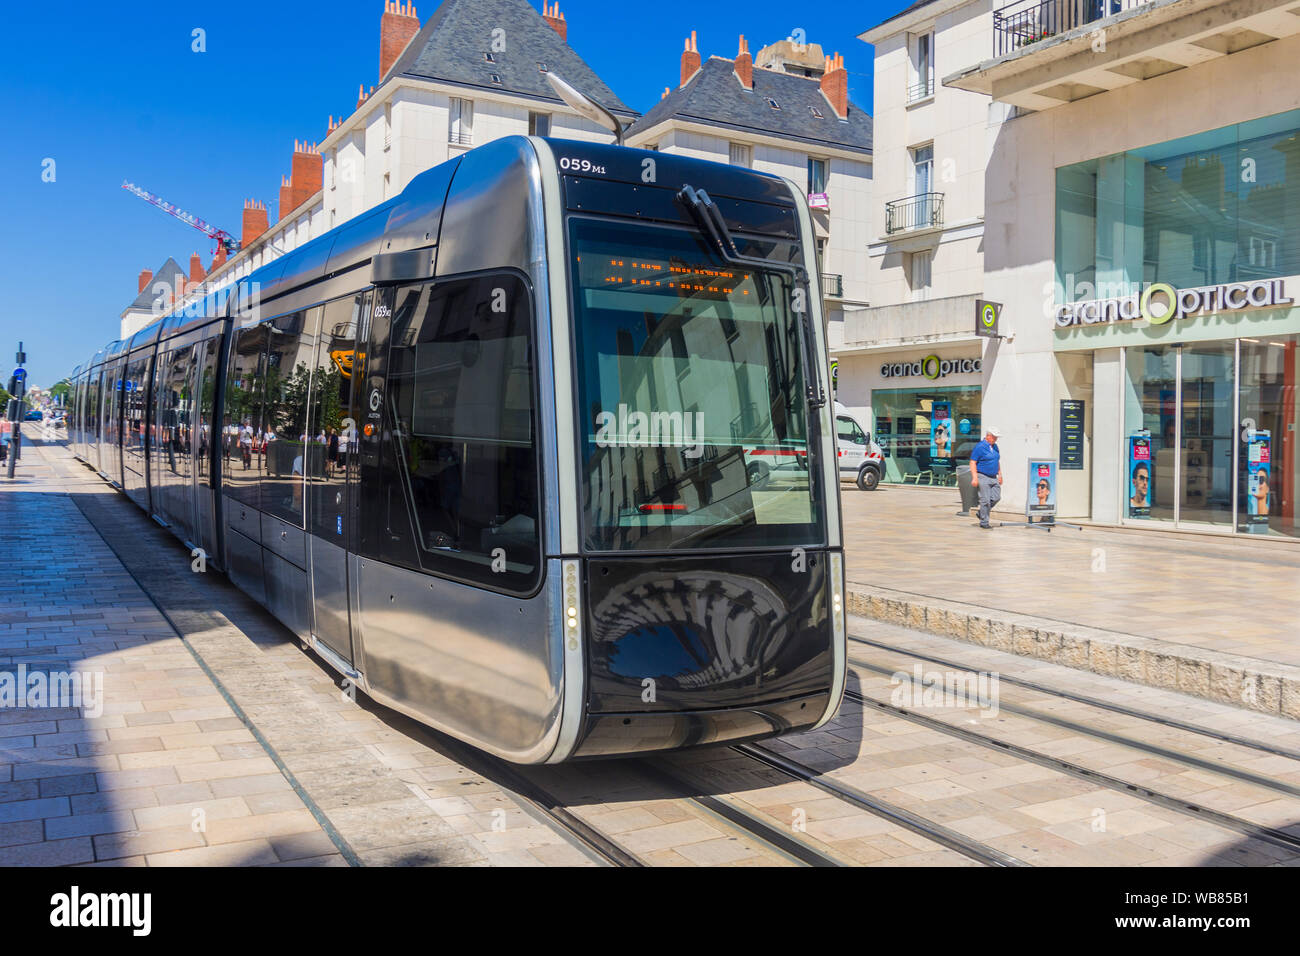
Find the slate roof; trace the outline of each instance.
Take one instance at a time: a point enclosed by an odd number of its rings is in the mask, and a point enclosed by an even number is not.
[[[180,267],[173,257],[169,257],[162,266],[157,269],[145,288],[137,297],[123,312],[134,311],[152,311],[154,301],[157,295],[154,289],[155,285],[165,281],[171,289],[177,288],[177,276],[184,283],[188,283],[188,273]]]
[[[538,67],[539,62],[584,93],[590,95],[607,108],[626,117],[636,116],[545,20],[527,0],[444,0],[398,59],[387,75],[403,75],[541,98],[557,104],[561,102]],[[493,52],[491,46],[495,29],[504,30],[505,51]],[[492,82],[493,72],[501,78],[501,85]],[[492,53],[494,62],[487,62],[484,53]]]
[[[627,134],[634,135],[672,118],[742,131],[772,134],[810,144],[828,144],[869,153],[872,149],[873,121],[868,113],[850,101],[847,121],[840,121],[823,94],[818,79],[753,68],[753,92],[745,90],[734,73],[734,61],[713,55],[686,85],[673,90],[634,124]],[[780,105],[779,111],[770,107],[769,97]],[[823,116],[816,117],[809,108],[816,108]]]

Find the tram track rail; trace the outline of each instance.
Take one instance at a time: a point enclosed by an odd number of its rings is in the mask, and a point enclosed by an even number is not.
[[[999,673],[999,681],[1004,683],[1108,711],[1202,736],[1274,756],[1280,756],[1300,761],[1300,751],[1267,743],[1165,716],[1146,712],[1086,695],[1064,690],[1021,678]],[[849,641],[956,670],[973,670],[970,665],[929,654],[903,648],[849,634]]]
[[[1148,803],[1246,836],[1300,854],[1300,838],[1273,827],[1255,823],[1137,783],[1125,780],[1062,758],[1044,754],[1026,747],[963,727],[959,727],[942,720],[850,690],[845,690],[846,699],[981,747],[1011,755],[1030,763],[1118,792],[1133,795]],[[893,675],[896,671],[850,659],[850,664],[884,675]]]
[[[1044,713],[1027,706],[1007,702],[999,699],[997,705],[1000,710],[1076,733],[1144,752],[1168,760],[1238,780],[1292,797],[1300,798],[1300,787],[1213,760],[1185,753],[1118,733],[1088,726],[1071,720]],[[894,675],[902,672],[889,670],[881,666],[850,658],[850,663],[877,673]],[[1129,715],[1139,719],[1136,712]]]
[[[794,779],[807,783],[819,790],[987,866],[1004,867],[1023,867],[1031,865],[1018,858],[966,836],[939,823],[828,777],[813,769],[758,745],[740,743],[730,749]]]

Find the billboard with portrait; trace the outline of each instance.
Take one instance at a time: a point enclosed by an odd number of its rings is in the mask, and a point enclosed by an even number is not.
[[[930,439],[930,458],[948,459],[952,457],[955,437],[951,400],[933,401],[931,408]]]
[[[1150,518],[1151,494],[1154,484],[1151,438],[1149,434],[1130,435],[1127,473],[1128,479],[1127,517]]]
[[[1266,533],[1268,529],[1271,500],[1272,471],[1271,452],[1271,433],[1267,430],[1252,430],[1248,435],[1246,462],[1247,479],[1246,484],[1246,530],[1255,533]]]
[[[1057,464],[1055,460],[1041,459],[1029,459],[1028,470],[1026,513],[1027,517],[1050,517],[1056,515],[1057,503]]]

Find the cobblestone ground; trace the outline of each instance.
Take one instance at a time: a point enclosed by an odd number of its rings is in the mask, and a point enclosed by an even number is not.
[[[1173,642],[1289,665],[1300,665],[1300,542],[1146,533],[1060,528],[1051,533],[1010,526],[982,532],[973,517],[958,517],[958,489],[885,486],[869,493],[845,484],[843,496],[848,578],[851,582]],[[1020,515],[995,512],[994,518],[1009,522],[1024,521]]]
[[[218,574],[195,574],[184,547],[55,443],[29,448],[16,482],[0,482],[0,518],[23,546],[0,551],[0,680],[4,674],[80,672],[103,691],[61,707],[0,705],[0,865],[593,865],[602,861],[508,785],[457,760],[456,749],[422,726],[342,692],[331,673],[271,617]],[[1300,759],[1300,724],[863,619],[851,619],[850,634],[888,647],[851,642],[850,695],[836,719],[818,731],[764,744],[821,775],[979,844],[1033,865],[1295,865],[1300,851]],[[525,770],[524,777],[581,821],[648,865],[791,865],[793,858],[720,815],[737,811],[843,865],[976,865],[969,855],[726,748],[686,751],[657,761],[614,761]],[[876,706],[896,700],[901,675],[924,663],[916,654],[938,656],[976,672],[1012,674],[1093,699],[1233,734],[1284,752],[1271,754],[1044,692],[1002,685],[1000,713],[915,705],[939,721],[1051,757],[1060,757],[1117,782],[1109,787],[928,726]],[[1266,830],[1264,837],[1153,802],[1124,788],[1127,781]],[[685,784],[669,787],[652,772],[657,765]]]

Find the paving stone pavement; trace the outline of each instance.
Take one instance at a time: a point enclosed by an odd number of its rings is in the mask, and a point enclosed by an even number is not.
[[[1175,688],[1207,698],[1300,719],[1300,540],[1121,531],[1092,527],[1046,532],[1010,526],[982,532],[972,517],[959,517],[957,490],[883,486],[867,494],[847,486],[843,494],[849,610],[884,620],[1159,687]],[[1006,513],[1001,520],[1018,522],[1022,518]]]
[[[361,708],[267,615],[218,575],[192,574],[184,550],[56,444],[26,446],[18,481],[0,483],[0,522],[27,545],[0,551],[0,672],[73,670],[102,675],[103,707],[0,707],[0,865],[102,864],[125,865],[591,865],[595,862],[499,787],[390,725],[393,716]],[[164,617],[86,515],[168,594]]]

